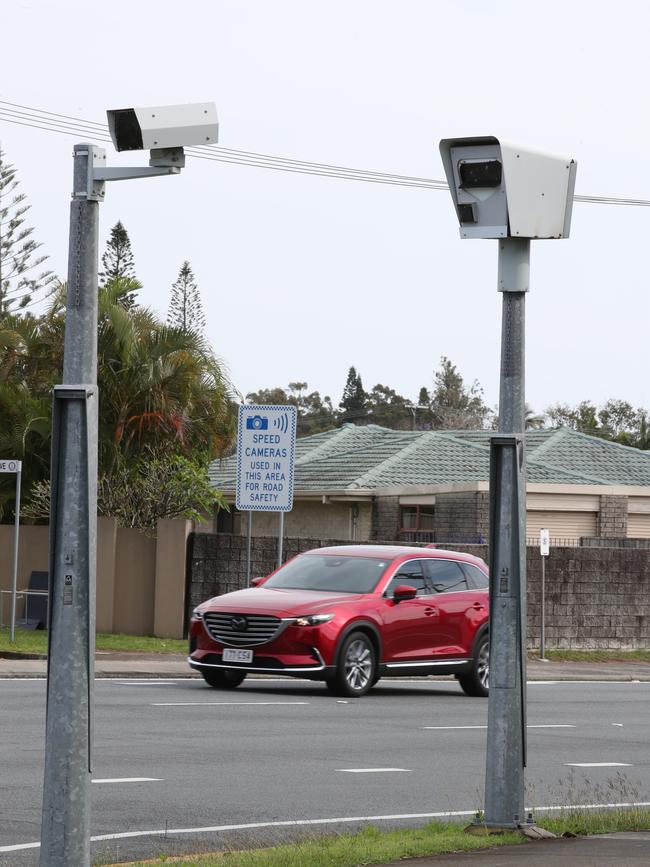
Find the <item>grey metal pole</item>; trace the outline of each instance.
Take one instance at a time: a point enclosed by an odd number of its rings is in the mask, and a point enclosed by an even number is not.
[[[512,828],[525,824],[524,787],[524,767],[526,762],[525,697],[526,668],[525,663],[526,624],[525,527],[526,514],[525,493],[525,458],[523,444],[525,417],[524,388],[524,352],[525,296],[529,283],[530,240],[508,238],[499,241],[499,264],[498,287],[503,293],[499,427],[500,434],[518,434],[510,440],[510,461],[504,451],[497,461],[493,455],[491,503],[495,504],[491,510],[490,672],[485,801],[485,821],[489,826]]]
[[[50,575],[46,741],[40,867],[86,867],[90,862],[90,762],[92,737],[91,724],[94,672],[96,537],[97,433],[97,325],[98,203],[88,195],[89,160],[93,160],[93,146],[80,144],[74,147],[74,180],[71,207],[63,386],[55,387],[53,413],[52,480],[50,527]]]
[[[279,525],[278,547],[277,560],[277,568],[282,567],[283,547],[284,525],[284,512],[280,510]]]
[[[12,581],[11,608],[10,635],[10,641],[14,643],[16,615],[17,577],[19,540],[20,520],[21,480],[21,469],[18,469],[16,475],[15,516],[13,546]]]
[[[250,588],[251,580],[251,550],[252,528],[252,510],[248,510],[247,547],[246,586]]]
[[[541,559],[542,561],[541,568],[541,619],[540,642],[540,659],[545,660],[545,565],[546,557],[542,555]]]

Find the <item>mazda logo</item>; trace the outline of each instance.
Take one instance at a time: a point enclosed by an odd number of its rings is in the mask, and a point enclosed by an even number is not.
[[[231,617],[231,627],[233,631],[242,632],[248,630],[248,622],[246,618],[242,616]]]

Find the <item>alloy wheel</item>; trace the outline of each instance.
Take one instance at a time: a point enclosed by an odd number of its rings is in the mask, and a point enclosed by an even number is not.
[[[371,677],[373,667],[373,663],[371,650],[366,642],[362,639],[357,639],[350,644],[347,650],[344,663],[345,677],[347,683],[351,689],[356,690],[364,689],[368,684]]]

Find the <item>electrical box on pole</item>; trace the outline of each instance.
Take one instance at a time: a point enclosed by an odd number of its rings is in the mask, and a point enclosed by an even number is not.
[[[503,294],[499,413],[499,433],[491,438],[490,474],[490,664],[485,799],[485,824],[494,828],[517,828],[533,821],[524,814],[524,768],[526,764],[526,535],[525,403],[525,296],[530,284],[530,240],[569,237],[576,172],[575,160],[513,145],[492,136],[442,139],[440,151],[462,238],[498,239],[498,288]]]

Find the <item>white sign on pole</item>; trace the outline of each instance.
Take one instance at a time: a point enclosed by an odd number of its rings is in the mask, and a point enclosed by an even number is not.
[[[540,550],[541,556],[548,556],[550,549],[550,531],[547,529],[540,529]]]
[[[21,461],[12,459],[6,460],[0,460],[0,473],[16,473],[21,471]]]
[[[239,409],[237,447],[236,507],[241,511],[269,511],[286,512],[292,510],[296,428],[296,407],[281,405],[241,405]]]

